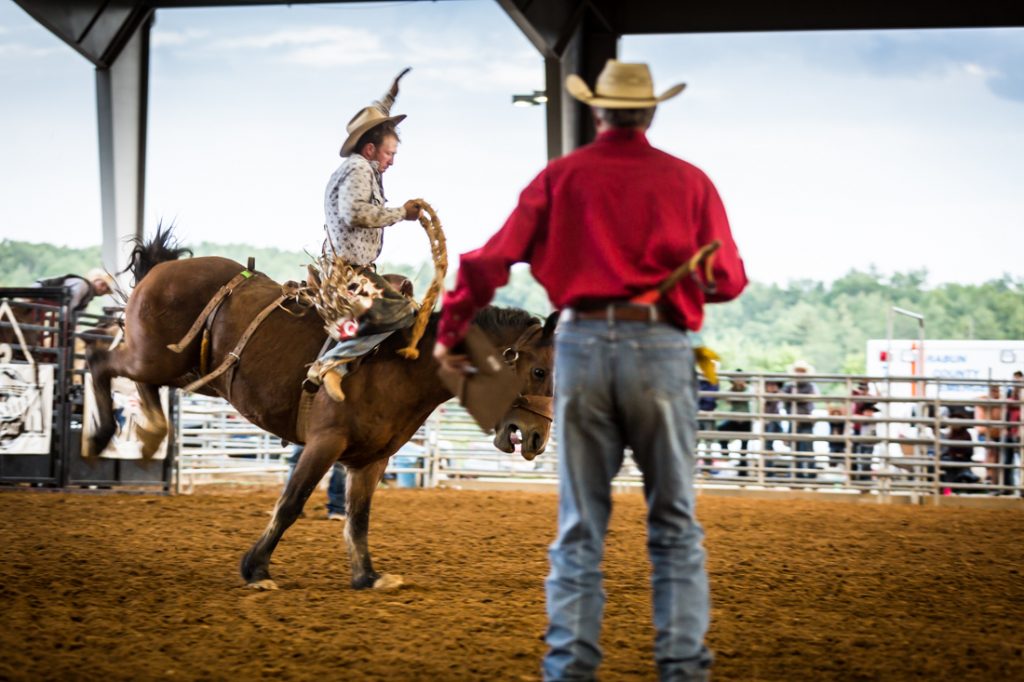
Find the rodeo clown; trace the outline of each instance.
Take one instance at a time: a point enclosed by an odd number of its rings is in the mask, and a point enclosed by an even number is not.
[[[397,291],[377,273],[374,264],[382,249],[384,228],[404,220],[418,220],[421,212],[419,204],[411,199],[399,207],[387,207],[382,184],[382,175],[393,163],[400,139],[396,127],[406,116],[389,114],[399,90],[399,80],[411,69],[405,68],[395,79],[383,97],[357,113],[347,125],[347,137],[339,152],[345,160],[329,179],[325,193],[326,238],[321,261],[323,281],[340,291],[326,327],[331,338],[339,343],[313,362],[303,387],[314,393],[322,383],[331,398],[339,402],[345,399],[340,383],[347,372],[346,364],[370,351],[394,331],[411,325],[416,313],[415,303]]]

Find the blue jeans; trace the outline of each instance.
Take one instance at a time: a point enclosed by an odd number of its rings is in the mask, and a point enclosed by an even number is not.
[[[328,497],[327,512],[331,513],[346,514],[346,506],[345,502],[346,492],[346,470],[342,464],[335,462],[332,467],[327,493]],[[303,450],[303,445],[294,445],[292,452],[288,459],[289,468],[286,480],[290,478]]]
[[[813,442],[809,440],[803,440],[795,442],[795,453],[813,453],[811,455],[798,454],[794,454],[793,458],[796,469],[797,469],[796,478],[812,479],[817,477],[817,473],[803,473],[802,470],[806,469],[812,472],[817,468],[815,462],[813,452]],[[798,434],[813,434],[814,423],[810,422],[795,422],[795,432]]]
[[[709,624],[709,591],[702,544],[703,532],[695,517],[694,477],[697,422],[697,387],[692,350],[687,334],[669,325],[640,322],[571,321],[561,323],[556,338],[556,423],[559,448],[559,516],[557,537],[549,549],[550,572],[546,582],[549,650],[542,664],[545,680],[592,679],[602,656],[598,643],[605,600],[600,567],[611,508],[611,481],[622,465],[625,447],[630,446],[643,476],[648,515],[648,551],[653,567],[653,589],[656,661],[661,680],[705,679],[712,656],[702,643]]]

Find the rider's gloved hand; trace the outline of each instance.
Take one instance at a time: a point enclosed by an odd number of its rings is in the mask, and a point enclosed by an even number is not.
[[[409,200],[404,203],[403,207],[405,211],[405,220],[418,220],[422,212],[421,204],[416,200]]]

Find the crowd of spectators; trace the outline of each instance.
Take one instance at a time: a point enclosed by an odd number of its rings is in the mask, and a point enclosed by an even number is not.
[[[748,444],[761,433],[765,478],[817,479],[824,468],[844,470],[849,483],[862,487],[871,482],[880,466],[886,465],[888,432],[877,417],[884,416],[880,397],[867,381],[858,381],[842,401],[830,402],[824,411],[817,408],[822,396],[816,382],[804,376],[813,374],[813,367],[805,361],[796,361],[790,368],[793,379],[784,383],[770,378],[751,388],[748,377],[731,377],[723,390],[700,376],[700,431],[714,433],[715,438],[699,438],[703,465],[709,474],[722,475],[729,469],[712,458],[729,459],[736,477],[750,477],[754,470]],[[958,405],[940,407],[938,439],[930,423],[935,420],[934,405],[925,405],[924,422],[914,422],[907,434],[923,441],[939,441],[940,472],[940,481],[960,492],[980,489],[983,483],[996,493],[1019,494],[1013,490],[1019,483],[1022,371],[1013,373],[1014,383],[993,383],[975,407]],[[819,457],[814,447],[816,441],[827,442],[827,457]],[[935,445],[917,445],[928,458],[935,457]],[[975,457],[975,447],[980,443],[984,458]],[[905,445],[905,453],[910,456],[915,446]],[[815,428],[818,423],[827,424],[827,432]],[[708,413],[726,417],[716,422]],[[719,443],[717,453],[711,449],[714,442]],[[762,417],[753,405],[761,404]],[[757,396],[758,385],[764,392]]]

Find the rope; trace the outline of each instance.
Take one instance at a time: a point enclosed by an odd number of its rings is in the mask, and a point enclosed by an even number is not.
[[[443,288],[448,265],[445,237],[440,220],[432,207],[425,200],[416,199],[423,211],[418,219],[429,239],[434,268],[434,276],[421,302],[417,317],[414,323],[409,344],[397,352],[404,358],[414,360],[420,356],[417,346],[425,331],[430,315]]]

